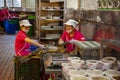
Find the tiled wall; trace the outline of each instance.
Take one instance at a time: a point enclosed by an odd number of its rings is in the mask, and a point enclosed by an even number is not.
[[[109,24],[111,25],[107,25],[109,29],[110,28],[112,27],[112,30],[114,34],[115,38],[115,39],[120,40],[120,11],[100,11],[99,14],[100,12],[99,16],[100,15],[102,22],[107,23],[105,24]]]
[[[97,30],[101,31],[99,30],[101,30],[103,31],[98,34],[104,37],[100,37],[103,38],[113,39],[120,40],[120,11],[91,11],[93,10],[89,11],[87,10],[85,11],[75,10],[71,8],[67,8],[66,13],[66,20],[70,19],[71,18],[77,20],[81,19],[79,18],[84,19],[80,21],[81,25],[81,31],[85,36],[87,39],[92,39],[97,35],[95,35]],[[101,20],[98,22],[97,21],[97,16],[99,16]],[[104,24],[101,24],[102,23]],[[93,28],[90,28],[91,27]],[[103,34],[100,34],[101,33]]]

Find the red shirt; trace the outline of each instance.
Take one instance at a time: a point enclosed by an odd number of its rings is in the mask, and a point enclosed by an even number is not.
[[[70,37],[70,34],[65,31],[63,33],[61,37],[61,38],[64,42],[68,42],[72,39],[79,40],[80,41],[84,41],[85,39],[85,38],[82,33],[78,32],[80,31],[75,30],[74,35],[73,37]],[[68,44],[66,45],[67,51],[68,52],[70,52],[74,50],[75,48],[73,44]]]
[[[16,37],[15,42],[15,47],[16,55],[19,56],[25,56],[29,54],[30,53],[30,49],[28,48],[30,48],[30,44],[26,42],[25,43],[25,38],[27,38],[27,34],[23,31],[21,31],[23,30],[19,31]]]

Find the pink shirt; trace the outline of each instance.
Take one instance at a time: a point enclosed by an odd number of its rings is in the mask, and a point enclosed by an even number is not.
[[[80,31],[75,30],[74,35],[73,37],[70,37],[69,32],[68,34],[65,30],[63,33],[61,37],[61,38],[64,42],[68,42],[72,39],[78,40],[81,41],[85,41],[85,37],[81,34],[83,33],[78,32]],[[70,52],[74,50],[75,48],[76,47],[72,44],[67,44],[66,46],[67,52]]]
[[[30,44],[26,42],[25,43],[25,38],[27,38],[27,34],[23,31],[22,30],[20,31],[19,32],[16,37],[15,42],[15,51],[17,56],[25,56],[29,54],[30,52]]]

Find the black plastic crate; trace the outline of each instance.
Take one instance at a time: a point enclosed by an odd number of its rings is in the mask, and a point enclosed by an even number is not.
[[[19,61],[16,61],[15,64],[15,69],[14,72],[15,70],[14,75],[14,80],[40,80],[41,78],[41,63],[40,58],[31,58],[31,60],[30,60],[25,63],[19,64]]]

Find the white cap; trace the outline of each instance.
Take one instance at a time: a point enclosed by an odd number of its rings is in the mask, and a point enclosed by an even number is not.
[[[72,19],[70,19],[65,23],[63,24],[67,25],[71,25],[72,26],[76,29],[77,29],[78,22]]]
[[[22,20],[19,22],[20,26],[24,26],[22,25],[27,26],[32,26],[32,24],[29,24],[31,23],[27,20]]]

